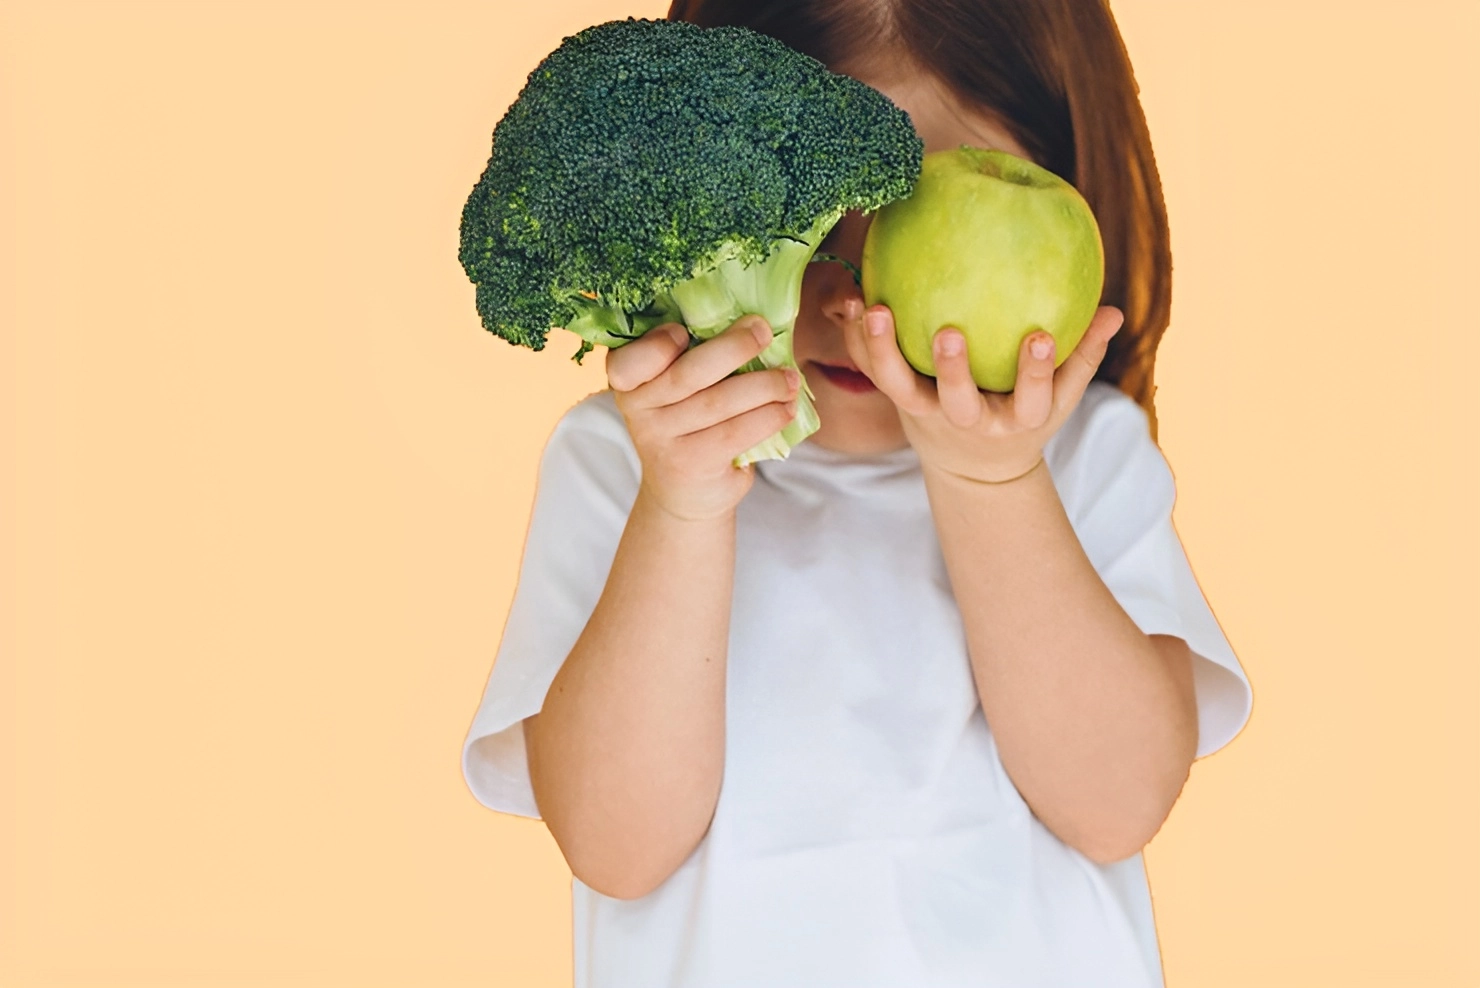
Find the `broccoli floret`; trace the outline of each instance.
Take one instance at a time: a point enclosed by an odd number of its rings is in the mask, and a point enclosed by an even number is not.
[[[569,37],[537,67],[493,133],[492,154],[462,213],[459,260],[476,289],[475,302],[484,328],[514,344],[542,350],[549,328],[564,327],[583,339],[576,361],[598,344],[617,348],[664,322],[681,321],[694,339],[709,339],[744,314],[760,314],[771,324],[776,340],[762,355],[736,372],[795,365],[791,346],[803,275],[823,238],[848,210],[870,211],[910,194],[920,171],[923,146],[908,117],[882,94],[760,33],[737,27],[704,28],[678,21],[629,19],[597,25]],[[783,431],[736,458],[736,465],[783,456],[818,427],[817,415],[804,377],[795,418]]]

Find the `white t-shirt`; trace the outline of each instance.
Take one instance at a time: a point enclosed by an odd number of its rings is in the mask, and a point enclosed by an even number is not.
[[[607,897],[572,878],[575,988],[1161,988],[1160,958],[1142,856],[1100,866],[1059,840],[1032,814],[1002,766],[976,692],[965,641],[914,449],[861,458],[803,442],[784,460],[759,461],[755,482],[738,509],[735,578],[727,667],[725,765],[711,829],[680,869],[650,895],[632,901]],[[610,390],[579,401],[558,423],[545,449],[515,596],[487,687],[463,748],[463,772],[475,798],[492,810],[536,818],[521,721],[535,712],[598,601],[639,484],[640,463]],[[1219,749],[1241,731],[1252,705],[1248,680],[1199,589],[1172,524],[1174,479],[1137,403],[1112,385],[1095,381],[1045,449],[1045,459],[1075,532],[1103,581],[1143,632],[1182,636],[1194,653],[1200,757]]]

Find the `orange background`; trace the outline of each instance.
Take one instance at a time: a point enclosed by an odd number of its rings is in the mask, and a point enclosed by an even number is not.
[[[539,451],[558,416],[605,382],[599,353],[577,369],[569,333],[540,353],[513,348],[482,330],[456,252],[460,208],[486,161],[491,129],[539,58],[575,29],[615,17],[661,15],[663,2],[46,2],[0,4],[0,294],[4,541],[0,739],[0,983],[19,986],[234,985],[562,986],[572,978],[569,871],[543,824],[486,811],[466,790],[457,763],[513,591]],[[1162,444],[1179,482],[1176,522],[1200,581],[1257,691],[1253,721],[1233,745],[1202,763],[1147,854],[1169,988],[1480,984],[1479,930],[1475,481],[1476,265],[1480,4],[1114,0],[1149,115],[1172,220],[1177,267],[1174,318],[1157,366]]]

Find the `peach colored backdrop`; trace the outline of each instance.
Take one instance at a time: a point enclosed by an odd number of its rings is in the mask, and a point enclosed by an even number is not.
[[[536,355],[482,331],[456,252],[460,208],[485,163],[492,128],[537,60],[577,28],[616,17],[661,15],[663,2],[8,2],[0,9],[0,294],[4,541],[0,739],[0,983],[19,986],[562,986],[571,983],[569,871],[543,824],[489,813],[465,790],[457,761],[513,591],[539,450],[560,413],[605,383],[600,355],[578,370],[568,333]],[[1480,984],[1477,835],[1475,408],[1480,16],[1476,3],[1114,0],[1141,84],[1171,211],[1177,266],[1175,314],[1157,369],[1163,445],[1179,482],[1176,522],[1207,595],[1256,686],[1252,724],[1229,748],[1201,764],[1148,857],[1169,988]]]

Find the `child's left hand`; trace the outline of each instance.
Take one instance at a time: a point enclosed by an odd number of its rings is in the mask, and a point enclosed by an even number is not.
[[[1024,476],[1040,463],[1045,445],[1077,405],[1105,355],[1108,343],[1123,324],[1123,313],[1112,305],[1099,307],[1079,344],[1062,365],[1055,369],[1052,337],[1040,331],[1023,339],[1014,391],[1004,394],[979,390],[970,374],[964,334],[950,326],[940,329],[934,338],[934,360],[939,377],[933,379],[915,371],[899,351],[892,314],[886,305],[875,305],[851,322],[845,337],[848,351],[858,366],[897,407],[903,429],[924,465],[973,480],[996,483]],[[1030,349],[1037,341],[1047,341],[1050,349],[1040,356]],[[953,341],[960,347],[955,354],[944,351]]]

